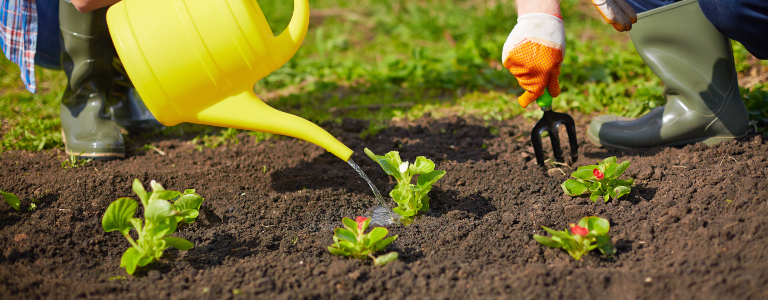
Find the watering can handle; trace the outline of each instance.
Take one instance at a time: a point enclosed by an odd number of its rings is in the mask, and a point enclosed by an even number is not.
[[[291,20],[288,26],[280,35],[276,37],[274,43],[281,56],[279,60],[283,63],[287,62],[297,51],[301,45],[307,32],[310,14],[308,0],[294,0],[294,9]]]
[[[545,88],[544,93],[543,95],[539,97],[536,101],[539,106],[539,107],[544,108],[552,106],[553,98],[548,91],[549,90]]]

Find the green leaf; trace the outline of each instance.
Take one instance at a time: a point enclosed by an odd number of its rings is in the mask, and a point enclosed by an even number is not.
[[[138,207],[138,203],[134,199],[124,197],[116,200],[109,205],[102,219],[102,225],[105,232],[109,232],[117,230],[122,234],[125,235],[129,234],[130,229],[134,227],[130,220],[133,218]]]
[[[614,157],[609,157],[603,160],[599,165],[604,165],[612,163],[616,163],[617,161],[617,157],[613,156]]]
[[[572,177],[578,178],[583,180],[594,179],[594,176],[593,169],[580,169],[572,173]]]
[[[593,231],[597,234],[594,235],[600,235],[607,234],[610,228],[610,224],[606,219],[594,216],[589,217],[585,217],[579,220],[578,226],[586,228],[591,232]]]
[[[384,238],[389,233],[387,229],[383,227],[375,227],[369,234],[368,232],[369,244],[373,244]]]
[[[173,203],[175,210],[179,211],[181,216],[184,218],[184,222],[189,223],[193,222],[195,218],[199,215],[199,209],[204,199],[200,196],[196,194],[184,194],[178,199]]]
[[[398,253],[394,252],[392,252],[385,255],[381,256],[380,256],[374,259],[374,264],[377,266],[384,266],[388,263],[394,261],[398,259]]]
[[[417,211],[409,209],[404,209],[400,207],[396,207],[398,208],[393,208],[393,211],[404,217],[409,217],[414,216],[417,212]]]
[[[412,192],[407,189],[401,188],[396,188],[391,191],[389,195],[399,205],[404,205],[412,200],[413,196],[414,196]]]
[[[135,272],[136,268],[137,268],[138,262],[142,256],[142,255],[135,247],[131,247],[125,251],[121,258],[120,267],[125,267],[127,273],[131,275]]]
[[[538,235],[534,235],[534,239],[540,243],[546,246],[553,248],[560,248],[564,245],[562,243],[554,240],[548,237]]]
[[[556,237],[565,240],[575,240],[575,239],[572,235],[568,233],[563,231],[559,231],[551,229],[545,226],[542,226],[543,229],[548,232],[554,237]]]
[[[599,181],[594,181],[589,188],[589,191],[594,192],[600,190],[602,186],[602,183]]]
[[[614,189],[610,189],[607,194],[604,198],[605,202],[608,202],[611,198],[616,199],[617,199],[617,195]]]
[[[398,169],[401,162],[399,158],[399,154],[395,151],[393,151],[387,154],[387,156],[380,156],[376,155],[371,151],[367,148],[363,149],[367,155],[373,160],[379,164],[387,175],[393,176],[397,179],[401,179],[400,173]],[[392,161],[387,157],[393,152],[396,154],[390,156],[397,158],[396,161]]]
[[[142,204],[145,208],[148,204],[148,198],[147,193],[144,188],[140,181],[138,179],[134,179],[133,183],[132,184],[132,188],[134,192],[139,198]]]
[[[588,166],[583,166],[578,168],[577,171],[588,170],[589,170],[590,174],[592,174],[593,170],[598,168],[598,165],[586,165]]]
[[[631,192],[631,188],[627,186],[620,185],[614,189],[616,200],[624,195],[628,194]]]
[[[178,220],[177,222],[191,223],[195,221],[195,218],[199,216],[199,211],[195,210],[187,209],[185,210],[179,211],[177,216]]]
[[[628,187],[633,185],[634,183],[634,179],[632,178],[630,178],[627,180],[616,179],[615,182],[617,185],[628,186]]]
[[[429,202],[430,198],[428,196],[424,195],[421,199],[419,199],[418,203],[422,204],[421,205],[418,209],[418,211],[428,211],[429,209]]]
[[[422,187],[430,186],[445,175],[446,172],[442,170],[435,170],[424,174],[419,175],[417,179],[417,186]]]
[[[129,219],[129,221],[138,232],[142,232],[142,228],[143,228],[142,224],[142,220],[137,218],[133,218]]]
[[[351,231],[344,228],[335,228],[334,231],[335,235],[342,240],[348,241],[353,243],[357,243],[358,241],[355,234]]]
[[[154,256],[150,255],[148,256],[144,256],[140,257],[137,263],[138,266],[145,266],[154,261],[156,256],[158,258],[161,256],[162,250],[159,250],[160,254],[155,254]]]
[[[567,179],[561,186],[565,193],[571,196],[577,196],[583,194],[589,190],[589,184],[573,179]]]
[[[180,250],[188,250],[193,248],[194,244],[186,239],[175,237],[169,236],[163,237],[166,243],[166,249],[170,247],[173,247]]]
[[[394,235],[396,236],[391,236],[387,238],[374,243],[372,249],[375,251],[383,250],[384,249],[395,240],[398,238],[398,235]]]
[[[327,246],[328,249],[331,254],[336,255],[350,256],[350,253],[341,249],[337,248],[333,246]]]
[[[181,211],[186,209],[199,210],[201,205],[204,200],[202,197],[196,194],[184,194],[178,199],[173,203],[176,210]]]
[[[614,176],[617,177],[621,176],[630,165],[630,161],[624,161],[617,166],[614,172]]]
[[[176,230],[179,220],[177,212],[172,210],[172,206],[167,200],[156,200],[151,201],[145,212],[145,231],[148,236],[158,239],[171,234]]]
[[[593,190],[590,196],[590,200],[594,202],[596,202],[599,196],[604,196],[604,192],[601,190],[598,189],[594,191]]]
[[[418,156],[414,163],[410,165],[409,170],[412,175],[418,174],[425,174],[433,171],[435,167],[435,163],[423,156]]]
[[[357,227],[359,225],[355,221],[349,218],[345,217],[342,220],[342,222],[345,228],[351,232],[356,236],[360,234]]]
[[[153,191],[150,197],[149,201],[151,202],[151,201],[160,199],[165,200],[171,200],[176,198],[180,196],[181,194],[180,192],[176,191],[169,191],[165,190],[163,191]]]
[[[607,165],[604,175],[605,178],[614,178],[614,174],[615,170],[618,165],[614,163],[612,163]]]
[[[15,195],[11,193],[0,191],[0,194],[11,207],[17,211],[20,211],[20,199]]]
[[[602,253],[606,255],[611,256],[615,253],[614,247],[611,241],[611,239],[609,235],[605,234],[605,235],[596,236],[596,241],[597,247]]]
[[[158,199],[158,200],[151,200],[145,210],[145,218],[148,222],[155,223],[159,223],[161,219],[175,217],[178,213],[174,210],[174,206],[169,202],[165,200]]]
[[[366,219],[363,223],[363,224],[360,229],[360,234],[362,234],[368,227],[371,221],[371,218],[366,218]]]

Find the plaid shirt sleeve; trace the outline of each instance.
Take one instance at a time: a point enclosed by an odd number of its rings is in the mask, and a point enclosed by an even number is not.
[[[38,26],[37,17],[37,12],[35,0],[0,0],[0,46],[8,59],[20,66],[21,77],[27,88],[30,92],[34,93],[36,88],[34,69],[34,59],[36,50]]]

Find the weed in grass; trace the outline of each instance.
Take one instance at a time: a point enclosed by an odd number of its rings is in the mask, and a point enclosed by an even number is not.
[[[490,120],[506,119],[522,114],[533,119],[541,117],[538,109],[523,110],[516,104],[515,97],[522,92],[515,79],[500,63],[501,48],[516,20],[512,1],[459,1],[319,0],[313,2],[311,14],[313,22],[303,45],[291,61],[254,85],[254,91],[272,107],[316,122],[339,121],[344,117],[370,120],[374,123],[385,124],[394,118],[417,118],[429,112],[435,117],[450,115],[474,115]],[[577,0],[562,0],[561,4],[566,24],[566,50],[560,78],[563,93],[552,103],[559,111],[598,112],[637,117],[665,103],[662,96],[663,85],[637,54],[625,33],[619,33],[599,19],[582,14],[576,6]],[[62,72],[38,69],[40,91],[36,94],[27,93],[21,85],[17,66],[0,58],[0,152],[17,149],[33,151],[63,147],[58,119],[59,101],[66,79]],[[159,134],[193,134],[198,149],[236,142],[237,129],[212,135],[214,128],[200,125],[183,124],[168,128]],[[293,7],[291,2],[259,0],[259,4],[275,34],[281,33],[290,21]],[[737,71],[745,73],[755,66],[753,59],[743,46],[733,42]],[[755,95],[744,99],[751,112],[762,111],[764,101],[755,103]],[[754,94],[768,92],[768,85],[755,84],[749,87]],[[256,134],[256,142],[269,139],[268,135]],[[371,127],[364,136],[375,134],[377,127]],[[408,107],[394,106],[398,103],[411,103]],[[356,107],[332,112],[332,108]],[[753,121],[758,114],[750,113]],[[764,60],[756,64],[768,65]],[[756,124],[763,130],[767,126]]]

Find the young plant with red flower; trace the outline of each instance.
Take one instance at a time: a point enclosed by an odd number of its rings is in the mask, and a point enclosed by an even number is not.
[[[368,233],[364,233],[370,222],[370,218],[360,216],[354,220],[345,217],[342,221],[344,228],[335,228],[333,238],[334,244],[328,247],[331,254],[363,259],[372,258],[376,266],[382,266],[397,259],[399,254],[392,252],[382,256],[376,257],[372,254],[384,249],[398,237],[397,235],[386,238],[384,237],[389,233],[387,229],[383,227],[375,227]]]
[[[566,231],[558,231],[542,226],[544,230],[552,234],[552,238],[538,235],[534,235],[535,240],[544,245],[553,248],[562,248],[577,260],[592,250],[597,248],[604,254],[610,256],[614,254],[613,244],[608,233],[610,227],[609,222],[605,219],[597,217],[584,217],[577,224],[570,224],[570,232]]]
[[[589,192],[591,201],[597,201],[598,197],[603,196],[606,203],[611,199],[617,199],[627,194],[631,191],[631,187],[634,183],[634,179],[630,178],[626,180],[618,179],[630,165],[630,161],[624,161],[618,165],[616,157],[608,157],[597,165],[589,165],[578,168],[572,175],[576,179],[567,179],[561,186],[565,193],[571,196],[578,196]]]

